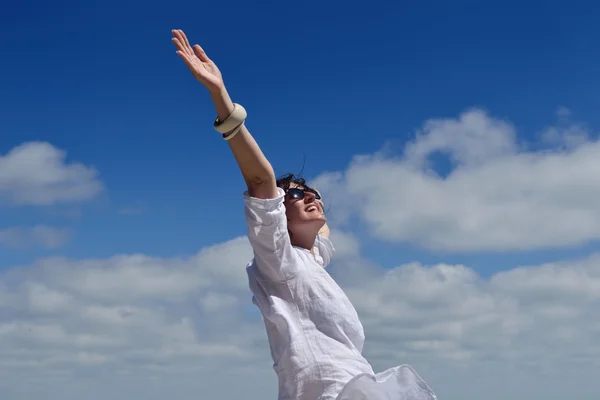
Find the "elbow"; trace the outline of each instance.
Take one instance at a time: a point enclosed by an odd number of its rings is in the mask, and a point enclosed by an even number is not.
[[[256,176],[249,178],[247,181],[248,184],[252,186],[263,186],[269,184],[271,184],[275,182],[275,178],[270,176]]]
[[[246,180],[249,185],[255,186],[276,185],[276,180],[274,170],[270,166],[266,170],[259,173],[254,174],[247,179]]]
[[[274,176],[257,177],[250,179],[246,180],[247,185],[249,194],[253,197],[264,199],[276,198],[278,195],[278,190],[276,184],[276,180]]]

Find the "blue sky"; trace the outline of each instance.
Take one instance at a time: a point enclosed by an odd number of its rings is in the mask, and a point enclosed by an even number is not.
[[[600,122],[600,52],[598,48],[600,6],[591,2],[525,1],[337,2],[108,2],[12,2],[0,15],[0,348],[23,350],[14,369],[8,352],[1,367],[17,374],[30,353],[34,364],[73,342],[80,347],[50,360],[71,360],[73,365],[26,372],[31,379],[59,369],[66,377],[82,365],[92,381],[67,387],[106,398],[135,392],[148,400],[210,387],[223,388],[221,378],[201,369],[209,365],[251,365],[240,373],[245,384],[225,386],[231,399],[246,384],[248,398],[265,398],[265,387],[276,393],[258,314],[248,314],[249,294],[243,268],[251,253],[244,240],[230,241],[246,234],[242,198],[244,183],[227,145],[211,127],[216,113],[204,88],[194,80],[171,44],[171,29],[180,28],[219,65],[233,99],[249,110],[247,125],[279,174],[301,171],[323,189],[340,261],[332,266],[366,324],[369,357],[379,369],[404,361],[414,363],[442,398],[564,398],[570,394],[554,361],[570,366],[581,398],[596,391],[593,371],[580,358],[600,348],[590,322],[600,320],[599,220]],[[47,198],[61,193],[71,199],[46,205],[14,203],[12,195],[43,196],[44,179],[61,183]],[[139,386],[134,379],[145,377],[144,362],[176,373],[177,379]],[[39,224],[69,232],[56,247],[37,244],[63,231],[28,231]],[[84,199],[74,199],[67,189],[89,190],[89,183],[101,183],[103,190]],[[52,147],[27,147],[27,158],[7,157],[13,149],[38,141]],[[0,391],[22,397],[21,388],[0,384]],[[57,149],[67,153],[56,165],[46,161]],[[48,392],[60,399],[66,386],[60,383]],[[474,371],[482,375],[477,386],[466,386]],[[499,381],[513,383],[493,392],[488,389]],[[114,372],[133,374],[126,384]],[[424,320],[396,312],[407,308]],[[81,178],[93,167],[97,178]],[[181,342],[182,355],[169,346]],[[532,372],[539,363],[546,376]],[[379,301],[390,309],[371,309]],[[506,356],[511,364],[493,364]],[[80,162],[84,169],[68,169]],[[21,239],[29,245],[14,246]]]
[[[3,88],[0,147],[4,153],[22,142],[34,140],[47,141],[68,152],[68,158],[98,168],[107,194],[88,206],[80,218],[57,218],[44,210],[4,209],[1,214],[6,224],[27,224],[34,218],[74,227],[77,235],[60,253],[77,257],[133,252],[168,255],[193,252],[199,247],[244,234],[244,223],[240,216],[240,191],[244,188],[228,150],[211,128],[214,111],[205,90],[194,81],[175,54],[170,39],[170,28],[184,28],[193,42],[201,43],[221,68],[233,98],[250,111],[248,124],[278,173],[300,170],[306,154],[305,175],[310,177],[324,171],[344,168],[354,154],[378,151],[388,140],[401,144],[428,118],[453,116],[467,108],[478,105],[501,117],[507,116],[524,132],[544,128],[558,106],[568,106],[578,118],[597,126],[600,84],[596,75],[600,62],[595,39],[600,33],[591,9],[574,3],[565,9],[563,2],[493,2],[434,2],[425,4],[380,2],[361,3],[335,2],[276,5],[232,1],[225,6],[190,1],[171,8],[165,3],[108,2],[95,3],[63,2],[48,4],[40,2],[13,3],[1,16],[3,62],[0,66],[0,84]],[[30,258],[21,252],[2,250],[3,266]],[[128,208],[144,210],[140,215],[119,215],[118,210]]]
[[[3,53],[10,55],[2,65],[3,109],[7,111],[0,126],[3,132],[0,145],[4,151],[27,140],[44,140],[68,151],[68,158],[96,166],[107,186],[107,196],[79,219],[60,221],[77,229],[77,234],[65,252],[76,257],[138,251],[163,255],[194,252],[197,248],[244,232],[239,210],[239,193],[243,185],[225,146],[209,128],[214,112],[202,88],[189,75],[175,55],[168,37],[171,27],[184,28],[192,40],[202,44],[221,67],[234,98],[251,110],[249,125],[279,173],[299,170],[306,154],[306,175],[343,167],[355,153],[376,151],[388,140],[403,142],[422,121],[433,116],[451,116],[470,106],[483,106],[499,116],[508,115],[519,127],[539,129],[558,105],[565,105],[592,123],[599,119],[593,111],[599,100],[598,80],[593,74],[600,62],[594,40],[598,32],[590,12],[583,9],[569,11],[552,4],[476,6],[471,2],[435,7],[369,3],[368,10],[360,3],[279,7],[233,3],[227,30],[216,17],[224,11],[191,2],[174,11],[163,4],[107,3],[88,5],[62,3],[64,7],[39,4],[29,9],[15,5],[2,18]],[[29,210],[8,210],[3,213],[12,224],[28,220]],[[122,216],[116,212],[122,208],[143,208],[142,215]],[[24,259],[22,254],[5,254],[2,259]],[[206,212],[219,206],[220,213]]]

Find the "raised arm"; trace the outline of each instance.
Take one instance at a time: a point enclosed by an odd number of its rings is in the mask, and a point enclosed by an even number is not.
[[[272,199],[278,196],[274,171],[271,165],[244,124],[240,130],[228,143],[241,171],[248,188],[248,192],[250,196],[263,199]],[[221,74],[215,63],[210,59],[199,45],[191,46],[183,31],[179,30],[173,30],[173,41],[177,49],[177,53],[184,61],[194,76],[209,92],[214,104],[218,118],[223,121],[232,113],[234,105],[227,91]]]

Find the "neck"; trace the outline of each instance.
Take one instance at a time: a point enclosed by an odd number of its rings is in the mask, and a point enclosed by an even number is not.
[[[311,250],[314,246],[315,240],[316,242],[317,233],[313,233],[315,234],[296,235],[292,235],[291,240],[292,245],[306,249]]]

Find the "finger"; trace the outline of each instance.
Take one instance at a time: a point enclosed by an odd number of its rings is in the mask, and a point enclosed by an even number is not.
[[[193,52],[191,48],[187,48],[185,40],[182,35],[182,31],[180,30],[175,30],[174,29],[173,34],[175,38],[179,44],[179,49],[189,55],[193,55]]]
[[[202,47],[196,44],[196,45],[193,46],[193,49],[196,55],[201,61],[206,62],[210,61],[209,57],[206,54]]]
[[[187,54],[189,56],[193,57],[193,54],[190,55],[185,47],[179,39],[175,38],[173,38],[172,41],[176,46],[178,50],[183,52]]]
[[[178,50],[179,50],[183,51],[183,47],[181,43],[176,37],[172,38],[172,42],[174,43]]]
[[[194,70],[193,64],[188,54],[180,50],[176,52],[183,60],[191,71],[193,72]]]
[[[183,41],[183,43],[186,47],[191,55],[192,53],[193,55],[193,51],[191,46],[185,34],[182,30],[179,30],[179,32]]]

